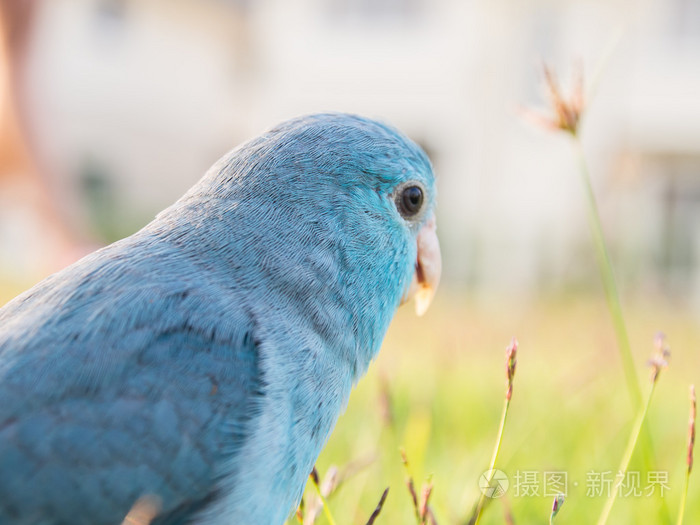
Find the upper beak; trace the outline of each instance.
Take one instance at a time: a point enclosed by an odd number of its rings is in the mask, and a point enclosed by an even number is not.
[[[427,310],[437,289],[441,274],[441,254],[438,239],[436,233],[436,221],[433,213],[419,232],[417,238],[417,255],[414,274],[409,288],[402,298],[402,304],[408,302],[411,298],[415,298],[415,311],[418,316],[422,316]]]

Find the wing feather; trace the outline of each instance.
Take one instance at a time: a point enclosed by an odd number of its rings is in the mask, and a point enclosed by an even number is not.
[[[177,523],[215,498],[216,466],[237,453],[255,409],[255,398],[261,389],[253,322],[232,290],[225,290],[173,251],[141,250],[138,245],[118,243],[53,276],[0,310],[0,473],[0,523],[82,524],[119,523],[140,496],[155,496],[161,503],[161,523]]]

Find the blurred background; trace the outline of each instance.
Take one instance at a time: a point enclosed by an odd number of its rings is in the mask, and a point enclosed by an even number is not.
[[[91,250],[136,231],[177,198],[229,149],[284,119],[305,113],[329,110],[355,112],[391,122],[423,146],[430,155],[440,182],[438,221],[444,261],[443,285],[434,310],[419,324],[402,311],[387,339],[386,349],[330,444],[336,463],[358,454],[348,443],[360,441],[353,410],[362,410],[389,375],[398,387],[406,382],[406,407],[423,407],[426,420],[416,423],[406,408],[407,441],[416,440],[415,428],[429,425],[424,449],[437,453],[426,473],[444,463],[442,515],[448,522],[467,511],[479,491],[473,482],[487,464],[500,406],[503,349],[514,333],[530,351],[532,391],[521,433],[529,435],[548,417],[550,404],[565,389],[577,389],[578,400],[598,399],[594,406],[556,408],[577,436],[547,439],[529,456],[535,469],[553,440],[563,445],[562,462],[582,446],[580,427],[611,430],[584,439],[599,454],[576,456],[583,473],[597,462],[615,467],[631,415],[587,225],[584,195],[570,139],[537,127],[522,117],[523,108],[545,107],[541,65],[546,62],[557,71],[565,90],[577,63],[583,67],[589,105],[583,125],[583,141],[629,324],[640,376],[656,329],[667,329],[670,341],[682,347],[667,397],[676,417],[670,456],[682,462],[687,384],[698,379],[700,294],[700,3],[696,0],[470,0],[2,0],[0,52],[0,303]],[[450,410],[466,406],[462,441],[435,399],[451,398]],[[495,394],[495,410],[485,410],[481,395],[487,379]],[[455,455],[468,459],[466,470],[453,472]],[[429,354],[407,364],[406,357],[428,350]],[[613,411],[596,419],[611,398]],[[379,493],[372,488],[365,497],[376,503]]]
[[[328,0],[263,1],[209,0],[4,0],[2,13],[4,40],[0,98],[2,114],[0,172],[0,272],[6,280],[47,273],[75,256],[71,249],[110,242],[135,231],[185,191],[221,154],[279,121],[303,113],[329,110],[355,112],[389,121],[409,134],[429,152],[440,180],[439,223],[445,258],[445,282],[490,297],[495,291],[532,294],[586,284],[597,277],[585,255],[589,240],[579,180],[567,141],[546,134],[519,117],[519,108],[543,104],[541,64],[547,62],[567,81],[576,62],[582,63],[587,84],[597,83],[585,124],[584,140],[618,274],[625,287],[679,299],[700,308],[700,174],[700,4],[695,0],[526,1]]]

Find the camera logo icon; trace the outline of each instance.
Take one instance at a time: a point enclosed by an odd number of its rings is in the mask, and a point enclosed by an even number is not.
[[[493,469],[485,472],[479,477],[479,488],[484,495],[489,498],[500,498],[505,494],[509,486],[508,476],[502,471],[497,469]]]

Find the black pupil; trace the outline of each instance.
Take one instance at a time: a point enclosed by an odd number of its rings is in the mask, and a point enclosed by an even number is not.
[[[413,215],[419,211],[423,201],[423,193],[420,187],[416,186],[410,186],[403,191],[402,200],[403,207],[407,214]]]

